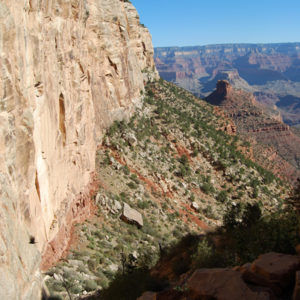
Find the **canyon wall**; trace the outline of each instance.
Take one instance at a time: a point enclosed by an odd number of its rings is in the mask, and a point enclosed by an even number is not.
[[[290,125],[300,124],[300,43],[279,43],[277,44],[227,44],[187,47],[168,47],[155,49],[155,57],[157,68],[163,78],[169,81],[175,82],[180,86],[187,89],[196,95],[202,97],[208,96],[213,91],[218,80],[228,80],[234,88],[242,89],[254,93],[258,101],[270,105],[276,105],[280,111],[284,121]]]
[[[293,182],[300,176],[300,138],[292,132],[289,126],[282,122],[281,116],[276,109],[265,106],[258,102],[252,93],[233,88],[229,82],[225,80],[221,80],[217,82],[216,90],[205,99],[211,104],[220,107],[226,112],[227,116],[233,120],[236,127],[236,133],[246,139],[250,139],[254,152],[254,159],[264,167],[270,170],[281,177]]]
[[[66,247],[71,223],[81,219],[88,213],[90,192],[94,187],[95,153],[104,131],[114,120],[128,117],[138,104],[146,81],[158,78],[153,59],[153,51],[150,34],[140,23],[138,15],[132,4],[118,0],[37,0],[11,1],[5,0],[0,3],[0,94],[0,187],[0,299],[40,299],[41,276],[40,271],[40,264],[46,267],[50,260],[60,256]]]

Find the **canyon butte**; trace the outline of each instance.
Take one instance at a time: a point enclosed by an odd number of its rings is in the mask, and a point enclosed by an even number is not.
[[[296,180],[300,175],[300,146],[300,137],[293,133],[289,126],[283,123],[278,109],[263,105],[257,101],[253,94],[242,90],[234,89],[228,81],[220,79],[217,83],[216,90],[204,99],[211,104],[221,107],[234,122],[236,126],[238,134],[249,140],[253,144],[254,148],[260,145],[268,152],[269,160],[261,163],[267,167],[266,163],[273,163],[273,167],[269,166],[272,170],[280,176],[281,175],[287,179]],[[254,155],[263,150],[255,149]]]
[[[260,106],[251,95],[234,89],[228,82],[220,81],[216,92],[224,98],[217,98],[221,107],[215,107],[181,88],[160,78],[154,62],[154,52],[149,32],[140,21],[136,10],[128,0],[106,0],[28,1],[12,3],[5,0],[0,3],[0,61],[1,67],[0,134],[0,299],[18,300],[53,299],[137,299],[177,299],[189,297],[200,299],[223,299],[228,290],[214,286],[207,292],[202,274],[212,282],[231,278],[227,287],[236,287],[239,293],[245,286],[247,299],[298,299],[300,287],[299,239],[299,215],[288,203],[289,199],[298,199],[297,189],[294,193],[286,177],[296,177],[297,157],[273,159],[278,155],[271,146],[265,147],[264,140],[269,134],[275,134],[274,142],[280,144],[290,140],[294,135],[281,119],[284,110]],[[282,57],[285,75],[290,76],[289,88],[297,90],[297,58],[288,64]],[[259,127],[257,132],[248,124],[243,125],[244,110]],[[294,107],[297,95],[293,93],[290,123],[298,123]],[[299,55],[297,44],[287,49],[293,57]],[[237,97],[246,98],[244,104],[236,106]],[[222,268],[205,273],[203,268]],[[266,64],[275,64],[275,59],[262,61]],[[214,94],[208,98],[215,105]],[[283,262],[270,269],[277,260]],[[282,81],[276,71],[274,78]]]

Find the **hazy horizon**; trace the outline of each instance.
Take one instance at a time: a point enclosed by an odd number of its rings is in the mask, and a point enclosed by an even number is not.
[[[140,16],[140,21],[148,27],[152,36],[154,47],[174,47],[201,46],[223,44],[254,44],[295,43],[299,42],[300,19],[298,15],[300,10],[300,1],[292,0],[282,1],[272,0],[245,2],[234,0],[225,1],[217,0],[213,2],[197,0],[181,0],[163,1],[154,0],[150,1],[140,0],[132,0],[133,5],[136,7]]]
[[[212,44],[194,45],[188,45],[180,46],[176,45],[164,46],[159,46],[153,48],[185,48],[202,47],[206,47],[224,45],[224,46],[226,45],[230,46],[231,45],[267,45],[292,44],[299,44],[300,47],[300,41],[296,41],[294,42],[287,42],[261,43],[252,43],[246,42],[238,43],[240,42],[234,43],[222,43]]]

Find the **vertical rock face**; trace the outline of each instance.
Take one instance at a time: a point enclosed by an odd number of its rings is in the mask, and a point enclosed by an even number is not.
[[[216,90],[219,95],[225,97],[229,95],[232,91],[232,87],[228,81],[226,80],[219,80],[217,83]]]
[[[69,223],[84,216],[82,211],[90,205],[88,199],[95,166],[95,151],[104,131],[114,120],[128,117],[138,102],[146,80],[157,78],[157,74],[152,57],[153,53],[151,38],[147,29],[140,25],[137,13],[133,6],[129,3],[118,0],[29,0],[13,2],[7,0],[0,2],[0,184],[0,299],[39,299],[40,281],[39,267],[42,254],[46,260],[52,255],[60,255],[66,245]],[[55,239],[58,235],[61,243],[56,249]]]

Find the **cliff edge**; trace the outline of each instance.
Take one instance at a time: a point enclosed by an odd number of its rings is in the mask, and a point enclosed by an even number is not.
[[[5,1],[0,2],[0,63],[1,67],[0,94],[0,180],[1,184],[0,195],[1,199],[0,214],[0,299],[40,299],[41,281],[40,266],[45,267],[61,255],[67,245],[72,223],[86,217],[89,213],[91,191],[96,187],[94,176],[96,150],[105,130],[114,120],[129,117],[138,103],[146,81],[158,78],[153,59],[153,49],[150,35],[147,29],[140,24],[138,15],[132,4],[118,0],[90,0],[44,1],[29,0],[18,2]]]

